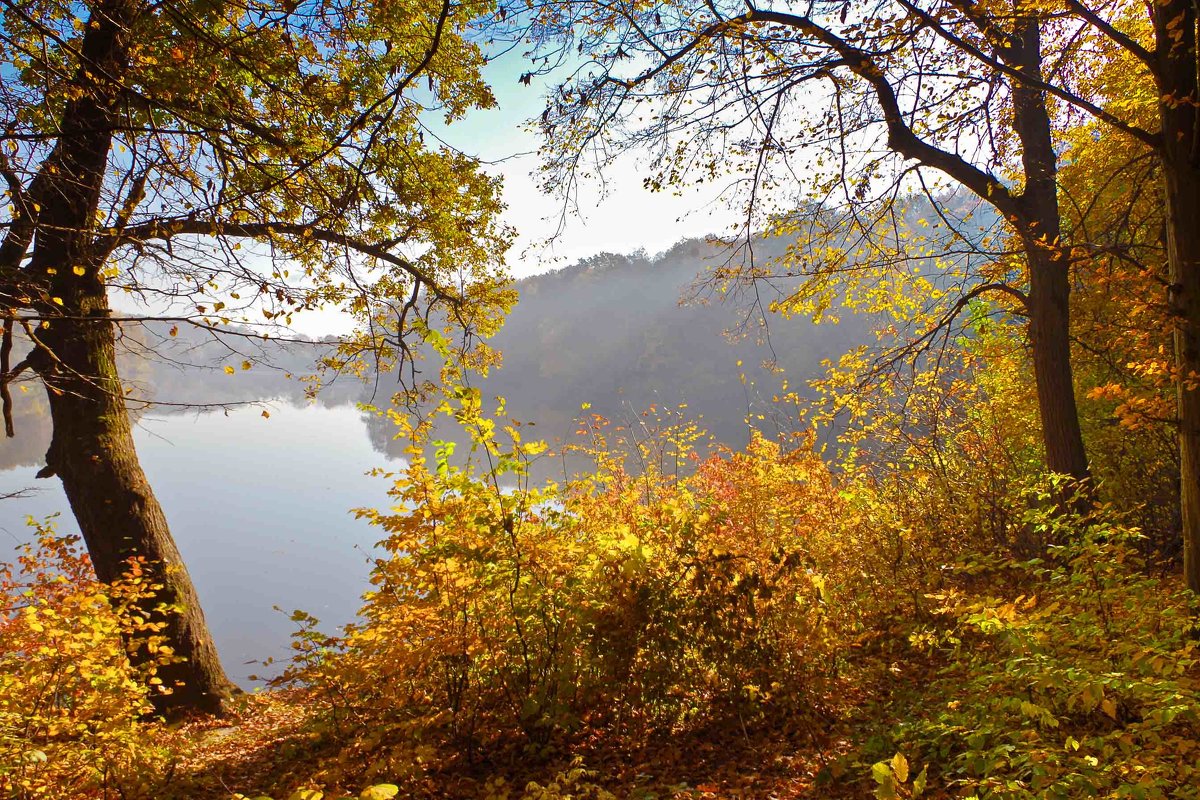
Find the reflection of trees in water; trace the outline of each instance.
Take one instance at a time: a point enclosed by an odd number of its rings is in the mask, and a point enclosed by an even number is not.
[[[44,464],[44,456],[50,440],[51,426],[45,397],[40,394],[40,389],[31,384],[20,384],[13,393],[13,411],[15,438],[6,438],[0,452],[0,468],[6,469],[18,467]],[[29,391],[20,391],[25,387]]]
[[[130,413],[134,421],[149,412],[160,414],[223,409],[238,404],[269,399],[303,402],[308,384],[304,377],[315,372],[317,361],[329,345],[318,341],[279,342],[258,340],[250,342],[257,363],[249,370],[242,369],[243,354],[235,358],[227,346],[206,331],[188,326],[178,327],[162,322],[119,323],[118,365],[125,382]],[[0,451],[0,469],[43,465],[51,433],[47,402],[41,385],[30,381],[13,385],[15,438],[5,439]],[[317,401],[324,405],[340,405],[355,400],[363,387],[349,378],[323,390]],[[30,345],[18,331],[13,352],[24,352]],[[230,376],[224,367],[232,366],[235,372]]]

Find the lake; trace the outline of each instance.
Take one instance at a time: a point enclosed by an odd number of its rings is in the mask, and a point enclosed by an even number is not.
[[[387,506],[386,478],[364,476],[371,468],[401,465],[373,449],[362,413],[352,406],[299,406],[281,403],[270,406],[270,419],[263,419],[260,408],[201,414],[146,415],[137,422],[136,437],[140,459],[161,503],[192,576],[227,671],[244,689],[256,685],[249,676],[276,673],[253,664],[268,657],[287,659],[292,609],[303,609],[322,620],[322,629],[330,632],[354,618],[367,584],[372,546],[381,533],[351,516],[351,508]],[[58,479],[35,480],[36,466],[0,471],[0,495],[34,486],[37,491],[30,497],[0,501],[0,538],[15,546],[31,538],[24,519],[62,512],[56,523],[60,532],[78,532]],[[0,559],[10,559],[9,547],[0,545]]]

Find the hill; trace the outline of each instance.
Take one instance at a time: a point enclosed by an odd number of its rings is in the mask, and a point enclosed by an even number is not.
[[[748,442],[747,414],[771,414],[770,401],[784,380],[799,390],[821,371],[821,360],[835,357],[868,337],[866,320],[850,317],[838,325],[815,325],[806,320],[771,319],[769,329],[740,302],[682,301],[707,268],[720,263],[720,253],[703,241],[689,239],[660,254],[601,254],[561,270],[519,281],[519,302],[492,344],[503,352],[503,365],[480,385],[491,402],[504,396],[510,417],[536,425],[536,435],[550,441],[570,435],[582,405],[614,421],[637,420],[646,409],[676,409],[680,406],[720,442],[738,448]],[[300,377],[311,372],[328,342],[301,339],[291,342],[244,340],[257,365],[228,376],[224,367],[243,359],[204,330],[152,322],[123,326],[121,362],[133,398],[154,400],[154,414],[170,413],[273,399],[304,403],[306,384]],[[38,463],[48,443],[49,427],[40,391],[16,392],[17,439],[8,441],[0,454],[0,469]],[[318,401],[330,405],[357,402],[385,403],[391,385],[385,375],[376,390],[345,378],[323,389]],[[390,422],[367,416],[372,442],[379,451],[400,455],[403,443],[393,442]],[[768,425],[786,426],[790,420],[774,419]],[[148,407],[134,402],[136,414]]]
[[[520,300],[493,343],[503,354],[503,365],[480,385],[487,398],[504,397],[510,417],[537,425],[537,435],[550,441],[570,435],[584,403],[590,404],[589,411],[615,421],[636,420],[646,409],[677,409],[680,405],[720,443],[739,448],[748,442],[747,414],[770,416],[771,399],[785,379],[791,388],[805,390],[807,381],[821,374],[823,359],[835,358],[870,336],[867,319],[850,316],[837,325],[817,325],[803,319],[772,318],[767,326],[742,301],[710,302],[693,288],[707,269],[720,263],[721,254],[702,240],[686,240],[657,256],[603,253],[561,270],[519,281]],[[400,445],[391,443],[389,422],[372,420],[372,438],[378,447],[400,452]],[[767,420],[768,426],[789,424],[789,419]]]

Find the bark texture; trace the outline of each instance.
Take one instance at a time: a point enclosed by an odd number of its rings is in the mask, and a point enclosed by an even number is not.
[[[1063,260],[1035,252],[1029,254],[1031,283],[1029,297],[1031,349],[1047,467],[1053,472],[1070,476],[1081,483],[1089,478],[1089,468],[1078,417],[1071,362],[1069,300],[1069,271]]]
[[[1156,55],[1161,96],[1162,156],[1165,190],[1167,245],[1170,279],[1169,303],[1174,325],[1173,333],[1177,375],[1177,397],[1181,474],[1181,511],[1183,530],[1184,574],[1188,587],[1200,593],[1200,137],[1198,129],[1198,105],[1197,10],[1194,0],[1168,0],[1154,6],[1157,49]]]

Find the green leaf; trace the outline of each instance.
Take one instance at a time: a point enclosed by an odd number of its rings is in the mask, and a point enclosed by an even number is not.
[[[306,788],[297,790],[290,795],[288,800],[320,800],[324,797],[323,792],[319,790]]]
[[[360,800],[390,800],[396,796],[399,792],[399,787],[393,784],[378,784],[364,789],[360,795]]]
[[[887,762],[882,761],[875,763],[872,767],[872,776],[877,783],[882,785],[893,783],[893,777],[891,767]]]
[[[913,779],[912,790],[912,797],[915,798],[920,797],[925,791],[927,783],[927,766],[920,771],[920,773]]]
[[[874,796],[879,800],[895,800],[899,797],[893,779],[889,776],[889,782],[876,787],[874,791]]]

